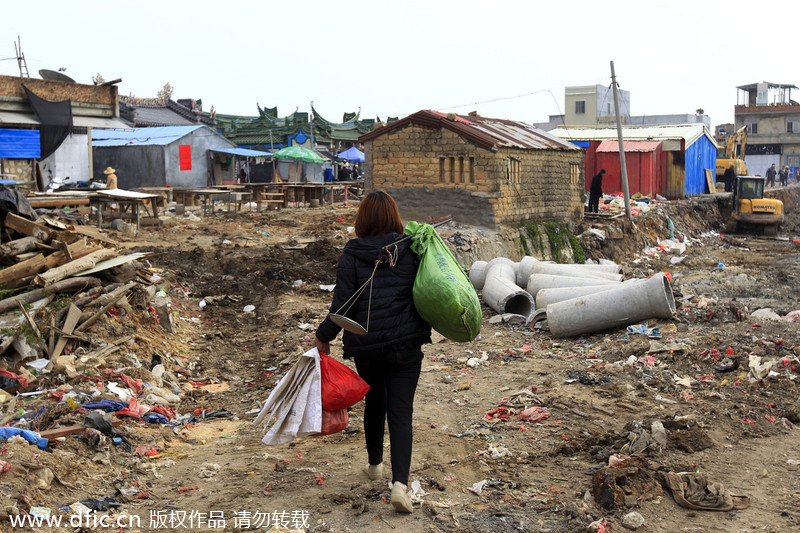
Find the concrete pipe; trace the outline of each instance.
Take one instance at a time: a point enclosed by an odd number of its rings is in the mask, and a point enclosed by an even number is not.
[[[587,278],[599,278],[614,281],[621,281],[623,278],[622,274],[617,274],[594,269],[588,269],[579,265],[547,263],[539,262],[531,266],[531,274],[539,273],[543,274]]]
[[[521,259],[516,268],[516,284],[521,287],[525,286],[530,275],[533,265],[539,262],[536,258],[530,256],[526,256]]]
[[[489,263],[486,270],[486,277],[482,292],[482,296],[485,303],[498,313],[510,313],[524,316],[527,320],[535,309],[535,301],[531,294],[523,290],[515,283],[516,271],[514,263],[507,259],[503,261],[494,260]]]
[[[529,278],[526,289],[530,294],[535,295],[539,290],[546,289],[564,287],[593,286],[600,285],[614,287],[619,286],[622,282],[616,282],[599,278],[587,278],[541,274],[532,274]]]
[[[663,273],[658,273],[650,278],[637,283],[623,283],[610,290],[583,296],[549,305],[546,309],[547,323],[552,335],[556,337],[569,337],[632,324],[651,318],[671,318],[675,311],[675,303],[669,281]],[[540,316],[537,311],[532,319]]]
[[[617,285],[595,285],[593,286],[566,287],[543,289],[538,291],[534,296],[535,301],[537,305],[537,309],[544,309],[549,305],[578,297],[614,289]]]
[[[476,261],[471,265],[468,276],[471,282],[476,290],[482,290],[485,282],[486,268],[488,264],[486,261]]]
[[[595,263],[568,263],[569,266],[584,268],[588,270],[592,270],[599,271],[608,272],[616,274],[622,273],[622,267],[615,263],[593,264]],[[558,264],[551,261],[547,261],[544,263],[553,264]]]
[[[537,305],[537,309],[544,309],[549,305],[562,301],[582,296],[612,289],[621,284],[611,284],[609,285],[579,286],[580,287],[563,287],[543,289],[534,294],[534,298]],[[645,279],[630,279],[622,282],[622,284],[635,283],[646,281]]]

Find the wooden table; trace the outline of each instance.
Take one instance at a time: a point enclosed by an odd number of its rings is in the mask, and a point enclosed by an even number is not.
[[[157,195],[143,193],[119,189],[112,189],[108,190],[98,190],[94,195],[90,196],[89,204],[93,207],[97,207],[98,213],[98,227],[102,227],[103,221],[103,208],[107,205],[115,203],[119,206],[119,212],[120,218],[135,218],[138,230],[141,226],[140,213],[140,205],[148,201],[152,201],[154,207],[153,216],[157,218],[157,208],[155,203]],[[126,213],[128,209],[132,210],[130,214]]]

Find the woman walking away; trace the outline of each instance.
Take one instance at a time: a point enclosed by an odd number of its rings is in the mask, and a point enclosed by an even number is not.
[[[381,479],[383,472],[384,423],[388,419],[393,486],[390,501],[397,512],[411,513],[412,507],[407,491],[412,449],[412,420],[414,395],[420,374],[423,355],[421,345],[431,342],[431,328],[418,314],[413,304],[412,290],[419,263],[418,257],[410,248],[410,239],[401,242],[403,226],[397,205],[391,196],[381,191],[372,191],[361,201],[355,220],[356,238],[347,243],[339,260],[331,313],[344,314],[368,330],[367,334],[359,335],[346,330],[343,335],[343,358],[353,358],[358,374],[371,386],[365,398],[364,429],[368,460],[366,473],[371,480]],[[330,353],[330,343],[342,329],[327,317],[317,329],[314,344],[322,353]],[[363,285],[365,290],[353,302],[349,301]]]

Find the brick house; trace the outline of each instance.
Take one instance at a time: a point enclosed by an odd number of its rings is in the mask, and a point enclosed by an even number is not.
[[[383,189],[396,199],[404,218],[425,221],[450,214],[458,222],[475,225],[496,226],[500,224],[510,225],[527,220],[551,220],[580,221],[583,211],[583,153],[581,149],[546,132],[521,122],[483,117],[473,114],[466,116],[423,110],[361,136],[359,140],[365,147],[365,185],[368,190]]]

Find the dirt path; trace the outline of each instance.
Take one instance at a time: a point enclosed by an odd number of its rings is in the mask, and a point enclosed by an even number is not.
[[[388,479],[370,482],[361,472],[365,464],[360,403],[351,410],[348,430],[331,436],[298,439],[289,445],[267,446],[260,442],[262,429],[251,424],[260,405],[298,355],[310,347],[310,336],[326,313],[331,294],[318,286],[334,283],[336,263],[355,212],[351,207],[322,208],[224,215],[147,230],[126,244],[130,249],[153,252],[149,265],[167,280],[176,320],[174,333],[158,337],[149,323],[138,330],[167,360],[168,369],[182,370],[182,383],[198,383],[182,395],[179,413],[228,410],[227,418],[203,419],[184,427],[126,422],[128,438],[137,446],[151,446],[162,453],[158,458],[133,460],[130,454],[112,449],[113,472],[129,483],[138,482],[149,498],[129,502],[125,509],[141,517],[141,531],[260,530],[278,523],[304,532],[394,531],[583,532],[596,520],[623,532],[622,517],[632,510],[643,515],[646,532],[789,531],[800,528],[797,379],[800,374],[800,327],[796,323],[750,319],[750,313],[764,306],[786,315],[800,300],[800,273],[795,242],[714,235],[710,222],[716,215],[704,209],[672,206],[670,215],[691,246],[683,262],[671,265],[668,254],[643,254],[638,236],[615,243],[627,274],[641,277],[669,269],[679,308],[672,320],[650,321],[648,327],[661,327],[660,340],[617,329],[576,339],[558,339],[524,326],[488,322],[495,314],[485,306],[481,338],[462,345],[436,335],[425,356],[415,407],[415,439],[411,476],[426,493],[411,516],[397,515],[388,503]],[[752,497],[748,509],[726,512],[695,511],[679,507],[656,480],[668,471],[699,471],[733,491]],[[602,508],[593,497],[593,472],[607,464],[611,455],[628,452],[656,420],[666,427],[667,446],[652,443],[637,455],[644,461],[619,489],[624,497],[611,508]],[[748,355],[779,361],[775,377],[751,382],[748,378]],[[59,499],[104,493],[113,474],[95,472],[102,485],[58,493]],[[638,220],[639,231],[651,241],[666,230],[662,220]],[[727,359],[741,362],[735,372],[718,372]],[[192,513],[203,513],[204,527],[188,521]],[[76,454],[86,453],[84,443],[70,443]],[[474,369],[465,360],[486,355]],[[485,480],[480,494],[467,490]]]

